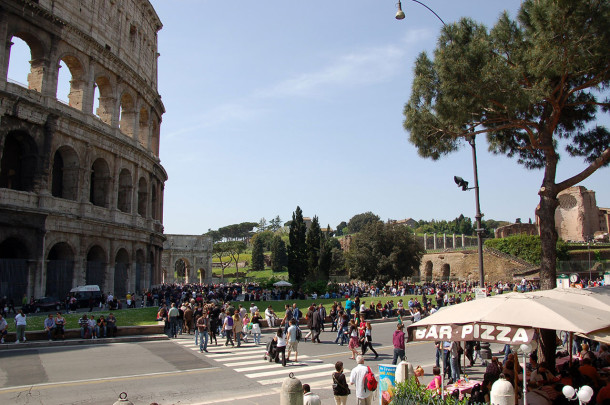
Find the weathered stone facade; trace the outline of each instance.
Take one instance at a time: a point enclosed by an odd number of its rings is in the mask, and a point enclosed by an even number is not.
[[[449,280],[470,281],[474,282],[479,281],[478,250],[463,250],[461,251],[455,251],[425,254],[422,259],[419,271],[419,275],[416,275],[416,279],[423,281],[445,281]],[[528,265],[520,261],[512,260],[504,255],[499,255],[484,249],[483,260],[485,279],[485,283],[493,283],[499,281],[512,281],[513,275],[527,269]]]
[[[211,237],[200,235],[175,235],[167,234],[163,247],[162,260],[162,265],[163,281],[169,283],[212,283],[212,257],[213,243]]]
[[[534,224],[515,223],[499,227],[494,232],[496,238],[504,238],[509,236],[520,235],[524,234],[527,235],[539,235],[538,227]]]
[[[559,205],[555,213],[556,228],[558,233],[559,238],[568,241],[574,241],[583,242],[592,239],[597,232],[608,233],[610,226],[610,210],[598,208],[594,191],[581,186],[577,186],[566,189],[558,194]]]
[[[98,284],[105,291],[120,297],[129,291],[142,291],[152,284],[161,282],[161,254],[164,239],[162,221],[164,185],[167,175],[158,158],[161,117],[165,110],[157,90],[157,33],[163,26],[148,0],[105,0],[91,1],[69,0],[2,0],[0,11],[0,293],[18,299],[25,294],[63,296],[75,285]],[[13,37],[18,37],[28,44],[31,54],[31,69],[26,88],[7,80]],[[71,75],[68,106],[56,97],[60,62],[64,62]],[[95,97],[99,106],[94,111]]]

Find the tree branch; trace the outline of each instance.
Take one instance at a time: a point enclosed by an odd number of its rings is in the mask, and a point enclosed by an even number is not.
[[[557,192],[559,192],[575,185],[579,183],[587,178],[606,163],[610,160],[610,148],[607,148],[599,157],[586,168],[581,172],[570,178],[563,181],[563,182],[556,184],[556,188]]]

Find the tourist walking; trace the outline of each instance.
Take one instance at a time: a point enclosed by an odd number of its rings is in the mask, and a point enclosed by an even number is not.
[[[275,343],[276,341],[275,358],[275,362],[279,364],[279,358],[281,353],[282,359],[282,364],[285,368],[286,364],[286,355],[285,351],[287,343],[286,338],[284,334],[283,328],[279,327],[274,338]]]
[[[375,355],[375,359],[379,358],[378,357],[378,354],[374,348],[373,349],[372,340],[372,327],[370,322],[366,322],[366,327],[364,333],[365,333],[362,346],[362,355],[365,355],[368,347]]]
[[[396,330],[394,331],[392,341],[393,339],[393,345],[394,347],[392,365],[396,365],[398,360],[404,361],[406,359],[405,354],[405,335],[403,331],[404,325],[405,324],[399,323]]]
[[[227,314],[223,322],[223,328],[226,337],[225,346],[227,346],[231,343],[231,346],[236,346],[235,345],[232,338],[233,328],[233,324],[234,322],[232,316],[231,316]]]
[[[260,343],[261,331],[260,320],[261,322],[261,316],[259,312],[257,310],[251,320],[252,326],[251,332],[254,340],[254,344],[259,345]]]
[[[286,336],[287,342],[287,347],[286,360],[289,361],[291,353],[293,350],[295,354],[294,362],[298,362],[298,348],[299,340],[297,339],[298,335],[297,333],[298,329],[295,319],[291,319],[289,328]]]
[[[362,355],[358,355],[356,359],[357,365],[350,373],[350,384],[355,386],[356,396],[358,405],[371,405],[372,403],[371,391],[367,391],[366,386],[365,377],[368,372],[369,367],[364,365],[364,358]]]
[[[200,352],[207,352],[208,336],[209,338],[208,332],[210,328],[210,321],[207,312],[204,312],[197,320],[196,325],[197,329],[197,333],[199,336],[199,346]]]
[[[351,320],[349,326],[349,330],[348,334],[350,340],[349,341],[348,348],[352,351],[352,355],[351,359],[355,359],[358,354],[358,353],[357,349],[359,345],[358,332],[358,328],[354,320]]]
[[[339,360],[335,365],[336,372],[332,376],[332,381],[333,393],[336,405],[346,405],[348,396],[351,392],[347,383],[344,373],[343,363]]]

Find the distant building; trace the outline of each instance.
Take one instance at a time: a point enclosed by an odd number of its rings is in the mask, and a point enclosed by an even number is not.
[[[577,186],[566,189],[558,194],[559,205],[556,210],[555,215],[556,228],[560,239],[567,241],[585,242],[593,238],[597,235],[602,235],[609,232],[610,226],[610,208],[599,208],[596,202],[595,191],[589,190],[582,186]]]
[[[411,218],[407,218],[407,219],[396,220],[388,219],[387,223],[389,224],[400,225],[406,225],[412,228],[414,228],[419,224],[415,220]]]

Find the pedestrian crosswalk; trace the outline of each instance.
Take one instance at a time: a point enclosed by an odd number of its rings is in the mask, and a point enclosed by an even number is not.
[[[331,387],[332,381],[331,377],[335,369],[334,364],[326,363],[321,359],[299,354],[297,362],[292,361],[287,363],[286,367],[264,359],[266,352],[265,344],[257,345],[253,343],[242,343],[241,347],[232,347],[208,345],[208,353],[200,353],[206,360],[210,360],[232,369],[248,378],[252,379],[264,386],[281,385],[291,373],[303,383],[307,383],[313,388]],[[199,352],[199,345],[195,346],[193,337],[188,339],[174,339],[173,342],[189,350]],[[344,373],[349,378],[349,370],[345,368]]]

